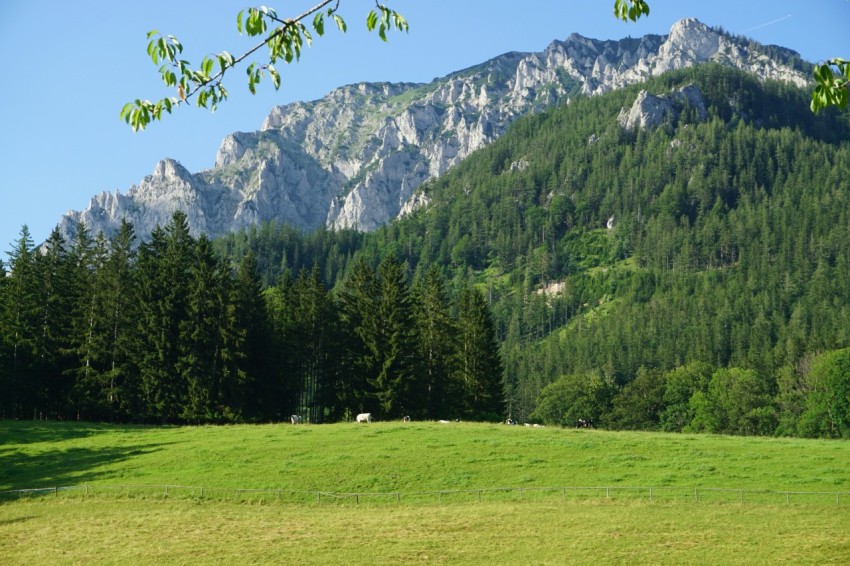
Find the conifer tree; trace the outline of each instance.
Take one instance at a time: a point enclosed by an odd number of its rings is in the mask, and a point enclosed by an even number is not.
[[[244,374],[244,384],[235,403],[242,407],[242,413],[246,418],[253,419],[261,418],[265,411],[268,400],[266,393],[270,388],[274,370],[270,321],[263,295],[262,285],[258,272],[254,253],[250,251],[242,258],[234,282],[234,294],[236,327],[243,340],[240,359],[240,367]]]
[[[178,372],[180,326],[187,316],[187,304],[190,286],[190,270],[194,262],[194,239],[190,236],[186,214],[176,211],[166,229],[158,227],[151,233],[151,241],[142,245],[139,251],[138,268],[141,316],[139,322],[140,350],[137,354],[140,366],[140,376],[145,418],[150,418],[164,422],[173,422],[178,419],[186,402],[187,385]]]
[[[238,364],[241,342],[237,327],[229,272],[213,253],[210,241],[204,234],[197,241],[190,268],[186,304],[186,315],[179,325],[179,351],[176,367],[179,381],[185,385],[185,400],[182,406],[181,417],[191,422],[217,422],[238,420],[241,416],[233,403],[237,397],[243,376]]]
[[[378,298],[379,290],[377,278],[374,270],[361,255],[355,263],[340,293],[339,304],[346,338],[343,354],[344,381],[341,388],[341,400],[346,409],[346,417],[351,418],[356,414],[363,412],[376,412],[376,393],[374,383],[380,371],[381,363],[379,329],[382,323],[378,317]]]
[[[108,335],[108,345],[105,362],[106,366],[106,377],[105,392],[110,418],[136,416],[143,412],[141,402],[142,398],[138,359],[139,345],[138,322],[140,313],[139,306],[139,290],[137,285],[136,268],[135,230],[131,223],[123,219],[118,232],[110,241],[108,259],[103,269],[105,318]]]
[[[419,361],[413,307],[405,273],[406,266],[392,254],[383,259],[378,270],[379,287],[378,310],[378,348],[379,372],[373,381],[383,418],[397,418],[405,415],[418,416],[424,415],[427,408],[426,386]]]
[[[463,416],[468,419],[501,420],[504,409],[503,402],[503,368],[495,328],[484,298],[479,291],[467,285],[460,294],[458,310],[459,341],[458,339],[459,359],[458,374],[463,393]]]
[[[71,363],[69,356],[68,339],[70,332],[70,316],[73,297],[67,292],[71,287],[70,263],[67,254],[65,240],[56,226],[52,231],[44,245],[43,252],[36,255],[34,265],[37,275],[38,321],[39,327],[37,333],[33,375],[38,387],[37,402],[40,415],[53,418],[64,418],[72,383],[66,372]]]
[[[457,328],[451,313],[451,303],[442,278],[436,266],[431,266],[419,281],[416,292],[415,311],[418,338],[419,358],[422,363],[423,378],[426,388],[424,401],[428,418],[446,418],[459,413],[460,388],[454,380],[457,376]]]
[[[9,253],[9,275],[5,283],[4,323],[2,327],[9,350],[6,374],[6,387],[7,395],[4,395],[4,410],[7,418],[29,418],[36,415],[36,401],[37,385],[32,369],[36,354],[36,348],[39,326],[39,317],[38,282],[35,267],[35,249],[28,227],[23,225],[18,239]]]

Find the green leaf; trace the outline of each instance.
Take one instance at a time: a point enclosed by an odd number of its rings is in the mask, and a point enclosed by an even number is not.
[[[342,17],[338,16],[337,14],[333,14],[333,17],[338,28],[341,32],[345,33],[347,30],[347,26],[345,22]]]
[[[316,15],[313,21],[313,27],[316,32],[319,36],[324,36],[324,15],[320,12],[316,14]]]
[[[273,84],[276,90],[278,90],[280,86],[281,82],[281,78],[279,74],[276,70],[273,65],[269,65],[268,68],[269,73],[272,79]]]
[[[237,15],[237,29],[240,34],[240,36],[243,32],[243,16],[244,10],[240,10]]]
[[[367,14],[367,19],[366,23],[367,25],[367,29],[370,31],[374,30],[377,24],[379,19],[377,15],[374,11],[370,11],[368,15]]]

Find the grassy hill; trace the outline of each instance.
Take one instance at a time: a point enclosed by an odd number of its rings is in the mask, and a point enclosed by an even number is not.
[[[836,441],[613,432],[462,423],[387,423],[308,426],[142,427],[68,423],[28,423],[1,421],[0,426],[0,490],[90,483],[90,497],[76,493],[17,499],[4,498],[0,506],[0,560],[4,563],[337,563],[344,561],[382,563],[579,563],[596,562],[665,563],[768,563],[784,560],[831,563],[850,553],[850,494],[850,443]],[[212,488],[252,488],[362,492],[401,492],[403,500],[324,498],[320,504],[227,495],[201,498],[139,490],[134,497],[106,487],[120,485],[185,485]],[[413,492],[504,487],[656,487],[652,502],[645,491],[580,492],[485,492],[482,501],[474,493],[439,500],[435,497],[406,498]],[[831,495],[754,498],[758,490],[821,491]],[[744,504],[736,495],[712,495],[708,488],[748,489]],[[690,495],[696,487],[706,489],[698,502]],[[836,505],[834,491],[845,493]]]
[[[5,464],[0,471],[0,490],[62,486],[80,484],[165,484],[225,488],[318,490],[344,492],[406,492],[504,487],[618,486],[689,487],[815,491],[850,491],[850,444],[835,441],[698,435],[518,427],[472,423],[386,422],[368,426],[351,423],[317,426],[265,425],[258,426],[150,427],[46,422],[42,423],[2,421],[0,425],[0,453]]]

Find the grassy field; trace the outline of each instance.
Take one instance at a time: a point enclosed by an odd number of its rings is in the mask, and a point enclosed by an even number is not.
[[[850,492],[850,442],[613,432],[458,423],[387,423],[310,426],[147,427],[0,421],[0,490],[89,484],[91,496],[61,494],[8,500],[0,504],[0,564],[65,563],[105,564],[150,563],[460,563],[792,563],[843,564],[850,558],[850,494],[836,502],[834,492]],[[196,492],[151,495],[143,490],[132,497],[114,486],[165,485],[202,486],[210,493],[239,489],[298,490],[402,494],[400,504],[393,499],[323,499],[321,503],[225,496],[199,499]],[[610,499],[600,490],[535,492],[532,487],[613,487]],[[464,489],[473,491],[436,500],[434,496],[410,497],[414,493]],[[485,492],[480,502],[475,490],[499,487],[529,488],[529,492]],[[768,494],[758,497],[758,491],[826,492],[824,496]],[[740,503],[737,495],[708,489],[746,490],[746,502]],[[654,500],[648,500],[647,487],[654,487]]]

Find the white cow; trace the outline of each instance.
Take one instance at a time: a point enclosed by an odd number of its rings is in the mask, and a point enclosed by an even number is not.
[[[356,422],[359,423],[371,423],[372,421],[372,417],[371,413],[361,413],[356,416]]]
[[[303,423],[303,417],[299,415],[291,415],[291,424],[295,425]]]

